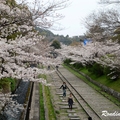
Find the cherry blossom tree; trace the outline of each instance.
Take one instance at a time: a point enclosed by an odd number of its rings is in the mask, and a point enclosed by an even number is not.
[[[46,43],[42,41],[44,37],[39,35],[39,33],[34,30],[33,22],[32,18],[30,19],[29,17],[31,13],[29,11],[27,7],[23,6],[18,6],[11,8],[11,6],[7,5],[5,0],[3,1],[1,1],[1,6],[0,8],[2,12],[1,17],[0,23],[1,27],[0,28],[1,32],[0,37],[0,49],[1,67],[1,71],[0,78],[9,77],[9,76],[15,78],[22,78],[26,77],[30,80],[34,80],[33,78],[36,73],[43,74],[48,72],[46,69],[46,71],[41,69],[33,68],[30,67],[25,64],[28,62],[36,62],[41,63],[46,65],[51,63],[52,64],[54,63],[54,59],[48,58],[50,51],[52,50],[51,47],[48,46],[51,44],[43,44]],[[39,51],[39,55],[38,55],[32,51],[30,54],[30,51],[33,46],[37,44],[39,44],[39,49],[36,49],[37,54]]]
[[[2,80],[3,78],[10,77],[18,79],[21,79],[25,81],[40,82],[46,85],[48,85],[46,81],[42,78],[40,78],[36,77],[40,74],[48,74],[55,71],[49,71],[45,68],[31,67],[30,64],[33,63],[41,64],[46,66],[51,64],[54,65],[62,61],[48,57],[53,49],[54,48],[49,47],[51,43],[45,43],[43,40],[46,38],[36,31],[34,26],[35,24],[31,15],[31,13],[26,5],[20,4],[19,6],[14,0],[12,1],[0,0],[0,27],[0,79]],[[17,103],[12,102],[10,98],[8,102],[4,97],[4,104],[11,105],[11,107],[15,106]],[[36,48],[36,44],[37,46],[39,43],[39,47]]]

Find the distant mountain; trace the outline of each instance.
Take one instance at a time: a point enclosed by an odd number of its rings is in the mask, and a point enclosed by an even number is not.
[[[54,35],[51,31],[44,29],[42,29],[38,27],[35,28],[35,29],[40,32],[41,35],[44,35],[48,37],[49,36],[54,36]]]
[[[69,35],[65,36],[61,35],[56,35],[51,32],[51,31],[44,29],[43,29],[36,27],[36,30],[39,31],[41,35],[45,35],[47,40],[51,42],[51,41],[56,40],[57,40],[62,43],[66,45],[70,45],[71,44],[75,41],[76,42],[78,42],[78,45],[81,41],[82,43],[85,38],[85,36],[79,36],[69,37]]]

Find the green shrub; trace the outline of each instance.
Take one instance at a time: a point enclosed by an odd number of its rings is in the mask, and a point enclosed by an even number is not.
[[[77,63],[73,64],[73,66],[75,69],[79,69],[83,68],[83,65],[80,63]]]
[[[52,46],[56,49],[61,49],[61,46],[59,41],[58,40],[54,40],[52,44],[50,45]]]
[[[107,66],[105,66],[103,71],[106,76],[107,80],[108,79],[116,80],[119,79],[120,75],[120,71],[114,68],[114,69],[111,68]]]
[[[104,74],[107,75],[111,72],[110,67],[105,66],[103,70]]]
[[[2,80],[0,81],[0,85],[2,89],[3,94],[4,93],[6,93],[10,92],[10,83],[6,80]]]
[[[90,69],[89,67],[89,72],[94,73],[97,77],[103,75],[103,68],[100,64],[96,63],[94,63],[92,67],[92,64]]]
[[[66,64],[70,64],[71,61],[72,63],[72,60],[71,59],[68,59],[64,60],[65,65]]]
[[[15,90],[16,86],[16,80],[12,78],[2,78],[0,81],[0,89],[1,87],[4,91],[5,89],[9,90],[9,88],[11,88],[11,92],[13,92]]]
[[[93,71],[93,67],[92,69],[93,65],[88,65],[87,64],[86,69],[88,69],[88,71],[92,73]]]

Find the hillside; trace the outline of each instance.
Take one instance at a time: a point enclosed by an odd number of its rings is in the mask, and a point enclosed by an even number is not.
[[[43,29],[36,27],[37,28],[35,29],[39,31],[41,35],[45,35],[47,40],[51,42],[51,41],[56,40],[57,40],[62,43],[66,45],[68,45],[72,44],[72,46],[74,42],[80,44],[78,43],[83,42],[81,41],[85,39],[85,36],[79,36],[69,37],[69,35],[65,36],[61,35],[56,35],[50,31],[45,29]]]

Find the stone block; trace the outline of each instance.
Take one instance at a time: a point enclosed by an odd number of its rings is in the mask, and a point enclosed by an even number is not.
[[[60,106],[60,109],[70,109],[69,106]],[[78,108],[75,106],[73,106],[73,109]]]
[[[68,117],[73,118],[78,118],[79,116],[75,113],[70,113],[69,112]]]
[[[71,118],[68,120],[80,120],[80,118]]]
[[[67,110],[68,113],[75,113],[75,110]]]

